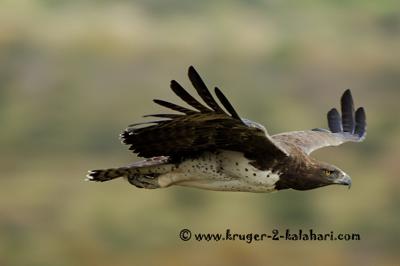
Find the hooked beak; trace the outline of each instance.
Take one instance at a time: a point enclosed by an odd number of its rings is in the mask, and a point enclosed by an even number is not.
[[[350,177],[350,176],[346,175],[348,174],[343,174],[342,176],[334,181],[334,184],[347,185],[349,190],[351,187],[352,181]]]

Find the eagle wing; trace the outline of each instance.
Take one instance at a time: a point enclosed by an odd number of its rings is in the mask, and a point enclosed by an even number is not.
[[[343,94],[341,100],[341,105],[342,117],[336,108],[332,108],[327,114],[328,124],[330,130],[322,129],[319,128],[306,131],[299,131],[283,133],[272,136],[275,141],[282,143],[291,143],[295,145],[306,153],[309,154],[314,151],[321,148],[331,146],[337,146],[346,142],[360,142],[364,140],[366,136],[366,117],[364,108],[360,107],[355,112],[352,95],[350,90],[346,90]]]
[[[162,118],[162,120],[153,121],[131,125],[120,134],[124,144],[131,145],[129,149],[140,156],[148,158],[156,156],[169,156],[172,160],[176,160],[197,155],[205,151],[213,151],[219,149],[224,149],[242,152],[248,158],[255,161],[255,165],[263,166],[270,160],[288,156],[285,150],[272,140],[263,126],[251,121],[240,118],[238,114],[223,93],[216,86],[215,94],[226,110],[225,112],[214,98],[195,69],[191,66],[188,71],[189,79],[199,95],[207,105],[203,105],[192,96],[176,81],[172,80],[170,85],[173,92],[194,109],[190,109],[162,100],[154,100],[155,103],[181,113],[182,114],[156,114],[144,116]]]

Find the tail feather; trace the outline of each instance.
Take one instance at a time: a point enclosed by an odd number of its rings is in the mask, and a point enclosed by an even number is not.
[[[119,167],[121,168],[117,168],[94,170],[89,171],[88,175],[86,176],[86,180],[90,181],[103,182],[115,179],[121,177],[125,176],[129,176],[131,172],[130,168],[124,167]]]
[[[137,176],[144,175],[153,176],[166,173],[174,169],[174,165],[168,163],[168,157],[154,157],[142,161],[136,162],[128,166],[123,167],[106,169],[92,170],[86,175],[86,180],[90,181],[103,182],[115,179],[121,177],[125,177],[129,178],[135,175]]]

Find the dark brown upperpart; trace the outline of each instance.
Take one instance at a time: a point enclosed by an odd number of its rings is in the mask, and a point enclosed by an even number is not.
[[[200,103],[175,81],[171,81],[171,88],[175,94],[195,109],[191,109],[161,100],[155,100],[156,103],[182,114],[155,114],[149,116],[158,117],[164,119],[131,125],[121,135],[122,142],[129,145],[131,150],[139,156],[147,158],[158,156],[169,156],[173,162],[179,161],[186,158],[192,158],[198,156],[204,152],[222,149],[241,152],[248,158],[256,162],[260,169],[264,168],[272,161],[286,157],[285,153],[266,135],[264,130],[258,127],[250,126],[241,119],[228,100],[219,89],[215,87],[215,93],[222,106],[218,104],[197,72],[193,67],[189,67],[188,76],[193,86],[205,104]]]

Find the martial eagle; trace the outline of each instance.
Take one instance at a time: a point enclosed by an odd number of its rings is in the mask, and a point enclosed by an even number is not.
[[[255,122],[241,118],[219,88],[215,87],[215,94],[225,110],[216,101],[195,69],[190,65],[188,72],[188,76],[193,86],[205,104],[201,103],[192,96],[176,81],[172,80],[170,86],[174,93],[194,109],[190,109],[162,100],[154,100],[154,102],[179,113],[153,114],[144,117],[157,117],[159,120],[131,125],[121,133],[122,142],[130,146],[129,150],[146,159],[127,166],[103,170],[94,170],[89,172],[87,179],[91,181],[108,181],[122,176],[136,187],[152,189],[168,187],[174,185],[185,186],[220,191],[269,192],[285,189],[308,190],[334,184],[351,186],[351,179],[344,171],[333,165],[319,161],[309,156],[312,151],[329,146],[336,146],[346,142],[360,142],[366,137],[366,116],[363,106],[354,111],[353,99],[350,90],[345,91],[341,99],[341,115],[335,107],[327,113],[329,130],[318,128],[312,130],[288,132],[270,136],[265,127]]]

